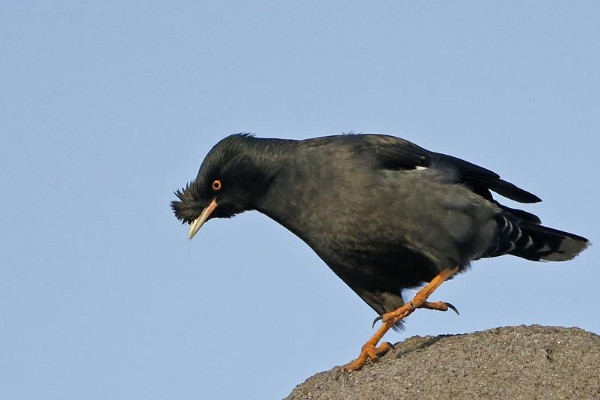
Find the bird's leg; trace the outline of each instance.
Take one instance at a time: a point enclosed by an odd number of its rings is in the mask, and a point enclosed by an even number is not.
[[[390,343],[385,342],[378,346],[377,345],[387,331],[391,328],[398,322],[413,312],[416,308],[424,308],[445,311],[449,308],[456,310],[451,304],[443,302],[428,302],[427,299],[442,283],[458,272],[459,267],[452,269],[447,269],[443,270],[430,282],[417,293],[412,300],[397,309],[382,316],[382,324],[373,336],[362,346],[360,354],[358,358],[342,367],[341,369],[345,371],[352,371],[359,370],[368,359],[374,361],[387,352],[391,347]]]

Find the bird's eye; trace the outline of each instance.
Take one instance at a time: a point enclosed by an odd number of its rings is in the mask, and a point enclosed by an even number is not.
[[[222,188],[222,184],[221,180],[218,179],[212,182],[212,189],[215,191],[220,191]]]

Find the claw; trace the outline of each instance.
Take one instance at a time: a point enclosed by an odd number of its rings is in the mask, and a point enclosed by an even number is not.
[[[451,304],[452,303],[445,302],[446,306],[451,309],[458,315],[460,315],[460,314],[456,307]]]
[[[376,323],[381,320],[382,320],[382,316],[377,316],[379,317],[375,318],[372,324],[372,329]]]

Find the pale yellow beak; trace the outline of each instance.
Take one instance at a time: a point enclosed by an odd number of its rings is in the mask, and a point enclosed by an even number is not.
[[[202,211],[201,215],[190,223],[189,236],[190,241],[199,230],[209,217],[213,213],[217,206],[216,199],[213,199],[209,205]]]

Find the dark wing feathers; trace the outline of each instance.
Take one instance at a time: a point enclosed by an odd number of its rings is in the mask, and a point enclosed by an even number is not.
[[[440,153],[431,152],[406,140],[389,136],[365,135],[370,146],[374,146],[377,159],[382,168],[393,169],[414,169],[418,167],[432,167],[441,164],[451,167],[457,175],[457,182],[465,184],[478,194],[492,201],[490,190],[515,201],[526,203],[532,203],[542,201],[539,197],[514,185],[500,178],[500,176],[492,171],[461,159]]]
[[[522,220],[535,224],[541,224],[541,221],[539,217],[533,214],[526,211],[512,208],[501,204],[495,200],[492,200],[499,208],[508,213],[513,215]]]

